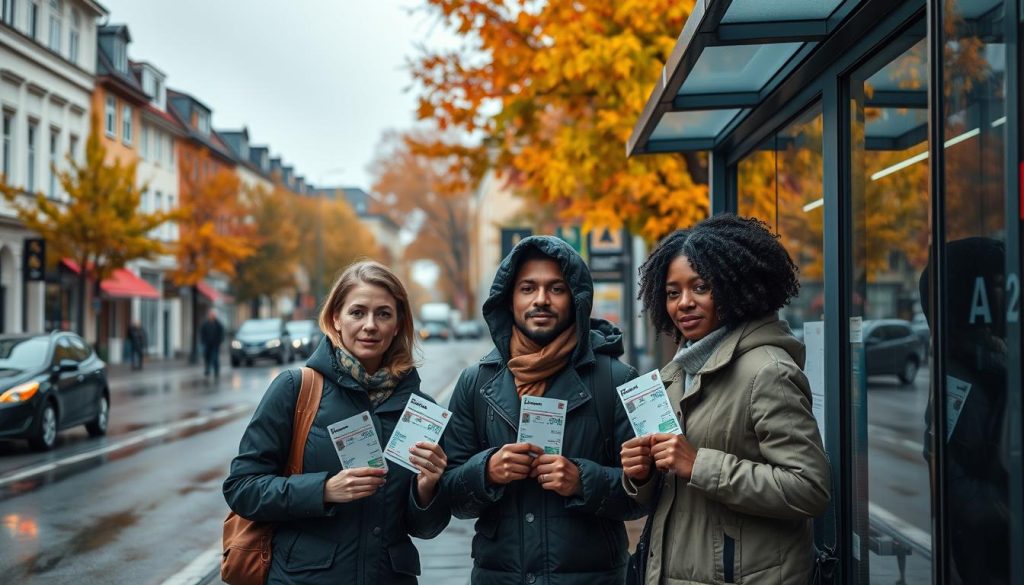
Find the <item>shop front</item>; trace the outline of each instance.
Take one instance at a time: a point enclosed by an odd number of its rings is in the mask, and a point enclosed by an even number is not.
[[[630,156],[697,150],[709,152],[712,210],[759,217],[775,229],[801,271],[801,294],[782,314],[808,347],[807,373],[815,390],[815,410],[833,467],[835,486],[832,512],[815,526],[819,543],[839,543],[841,583],[1024,583],[1024,485],[1022,481],[1020,181],[1020,53],[1021,7],[1013,0],[707,0],[698,2],[628,143]]]

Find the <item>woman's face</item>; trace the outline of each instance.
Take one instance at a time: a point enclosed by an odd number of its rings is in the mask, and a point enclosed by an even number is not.
[[[343,344],[350,354],[357,358],[368,373],[372,374],[380,368],[385,352],[389,349],[399,331],[399,323],[396,299],[384,288],[366,283],[359,283],[346,296],[339,311],[334,317],[334,326],[340,333]]]
[[[678,255],[668,266],[665,286],[666,296],[666,310],[677,328],[687,340],[694,341],[701,339],[709,333],[717,329],[719,324],[712,292],[709,285],[693,269],[687,257]]]

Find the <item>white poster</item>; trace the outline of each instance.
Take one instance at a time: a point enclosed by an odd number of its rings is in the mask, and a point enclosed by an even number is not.
[[[825,355],[824,322],[820,321],[804,322],[804,342],[806,350],[806,359],[804,371],[810,385],[812,396],[812,412],[818,426],[823,443],[826,439],[825,378]]]

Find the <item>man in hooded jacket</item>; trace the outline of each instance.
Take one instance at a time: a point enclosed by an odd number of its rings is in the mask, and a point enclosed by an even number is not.
[[[623,521],[642,516],[644,512],[622,489],[618,446],[634,435],[614,388],[636,377],[635,369],[618,361],[623,352],[621,332],[605,320],[591,319],[593,288],[590,272],[580,256],[567,244],[551,236],[534,236],[523,239],[501,263],[482,311],[496,348],[461,375],[451,398],[452,420],[445,435],[449,466],[441,482],[450,497],[453,514],[460,518],[478,518],[472,549],[474,561],[473,584],[620,584],[624,581],[628,545]],[[561,455],[543,454],[537,446],[516,443],[521,399],[528,395],[568,401]]]

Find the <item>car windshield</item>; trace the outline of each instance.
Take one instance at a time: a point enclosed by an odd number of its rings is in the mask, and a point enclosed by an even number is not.
[[[307,321],[293,321],[286,324],[286,328],[289,333],[293,335],[308,335],[312,333],[314,329],[314,322],[306,320]]]
[[[7,370],[15,369],[20,370],[42,367],[45,363],[50,342],[50,337],[31,337],[27,338],[7,339],[0,340],[0,369]]]
[[[281,324],[280,320],[274,319],[263,319],[259,320],[251,320],[244,322],[239,330],[238,334],[278,334],[281,329]]]

